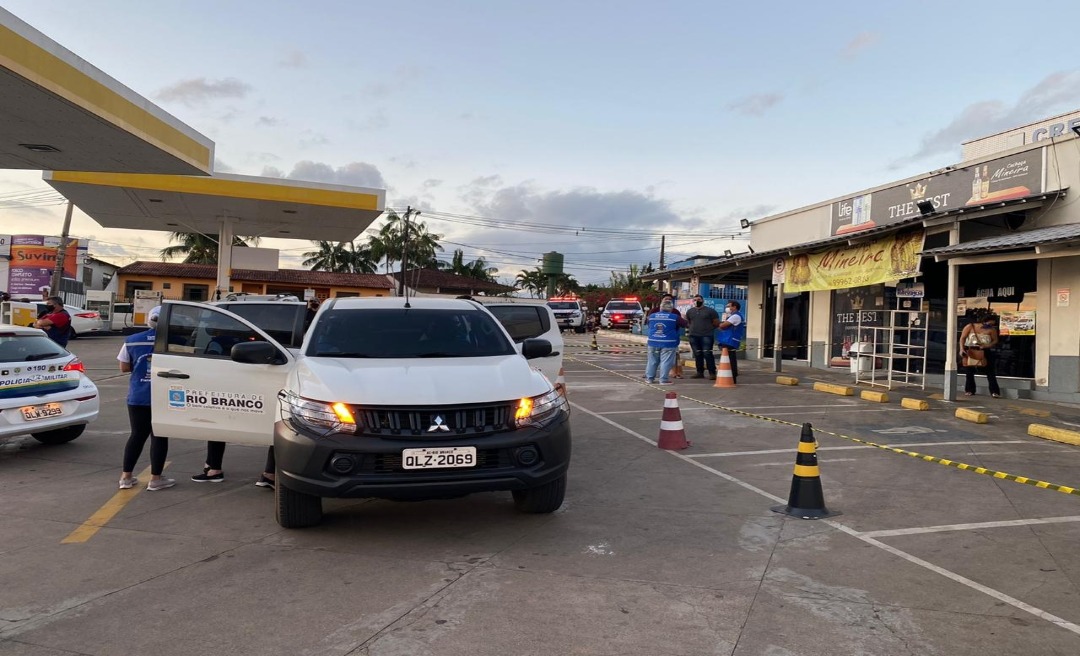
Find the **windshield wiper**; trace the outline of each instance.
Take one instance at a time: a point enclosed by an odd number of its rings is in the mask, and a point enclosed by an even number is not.
[[[452,357],[461,357],[461,355],[457,353],[453,353],[442,351],[436,351],[432,352],[421,353],[414,356],[420,358]]]
[[[317,352],[313,357],[332,357],[355,358],[367,358],[376,357],[366,353],[354,352]]]
[[[25,361],[33,361],[50,358],[61,357],[62,354],[56,353],[39,353],[26,356]]]

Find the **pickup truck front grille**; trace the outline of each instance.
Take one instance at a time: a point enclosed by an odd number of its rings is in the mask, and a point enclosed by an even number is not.
[[[515,428],[513,402],[501,402],[494,404],[455,406],[439,406],[424,408],[377,407],[357,406],[352,410],[357,422],[356,434],[373,437],[440,439],[454,439],[466,436],[480,436],[509,431]]]

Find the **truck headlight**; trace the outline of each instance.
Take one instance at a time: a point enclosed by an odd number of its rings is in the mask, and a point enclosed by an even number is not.
[[[328,403],[304,398],[290,391],[282,390],[278,396],[281,419],[299,430],[318,436],[324,436],[333,433],[356,433],[356,422],[349,407],[343,403]]]
[[[566,397],[554,389],[540,396],[521,398],[514,413],[517,427],[534,426],[542,426],[550,422],[568,411],[569,406]]]

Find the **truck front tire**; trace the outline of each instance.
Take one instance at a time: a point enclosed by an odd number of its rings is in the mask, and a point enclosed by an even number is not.
[[[561,507],[564,499],[567,479],[565,473],[559,478],[534,488],[523,490],[513,490],[512,494],[516,508],[521,512],[533,514],[543,514],[553,512]]]
[[[63,428],[35,433],[31,433],[32,437],[43,444],[54,445],[70,442],[80,436],[86,428],[86,424],[80,424]]]
[[[276,521],[281,527],[290,529],[310,527],[320,524],[323,515],[321,498],[291,490],[285,486],[280,468],[276,469],[275,499]]]

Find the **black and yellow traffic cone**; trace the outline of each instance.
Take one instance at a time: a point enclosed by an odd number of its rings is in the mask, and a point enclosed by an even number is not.
[[[590,344],[590,349],[593,350],[598,350],[597,333],[593,331],[591,346]]]
[[[794,472],[787,505],[773,506],[771,511],[805,519],[819,519],[839,515],[840,511],[829,511],[825,505],[816,452],[816,443],[810,423],[803,423]]]

